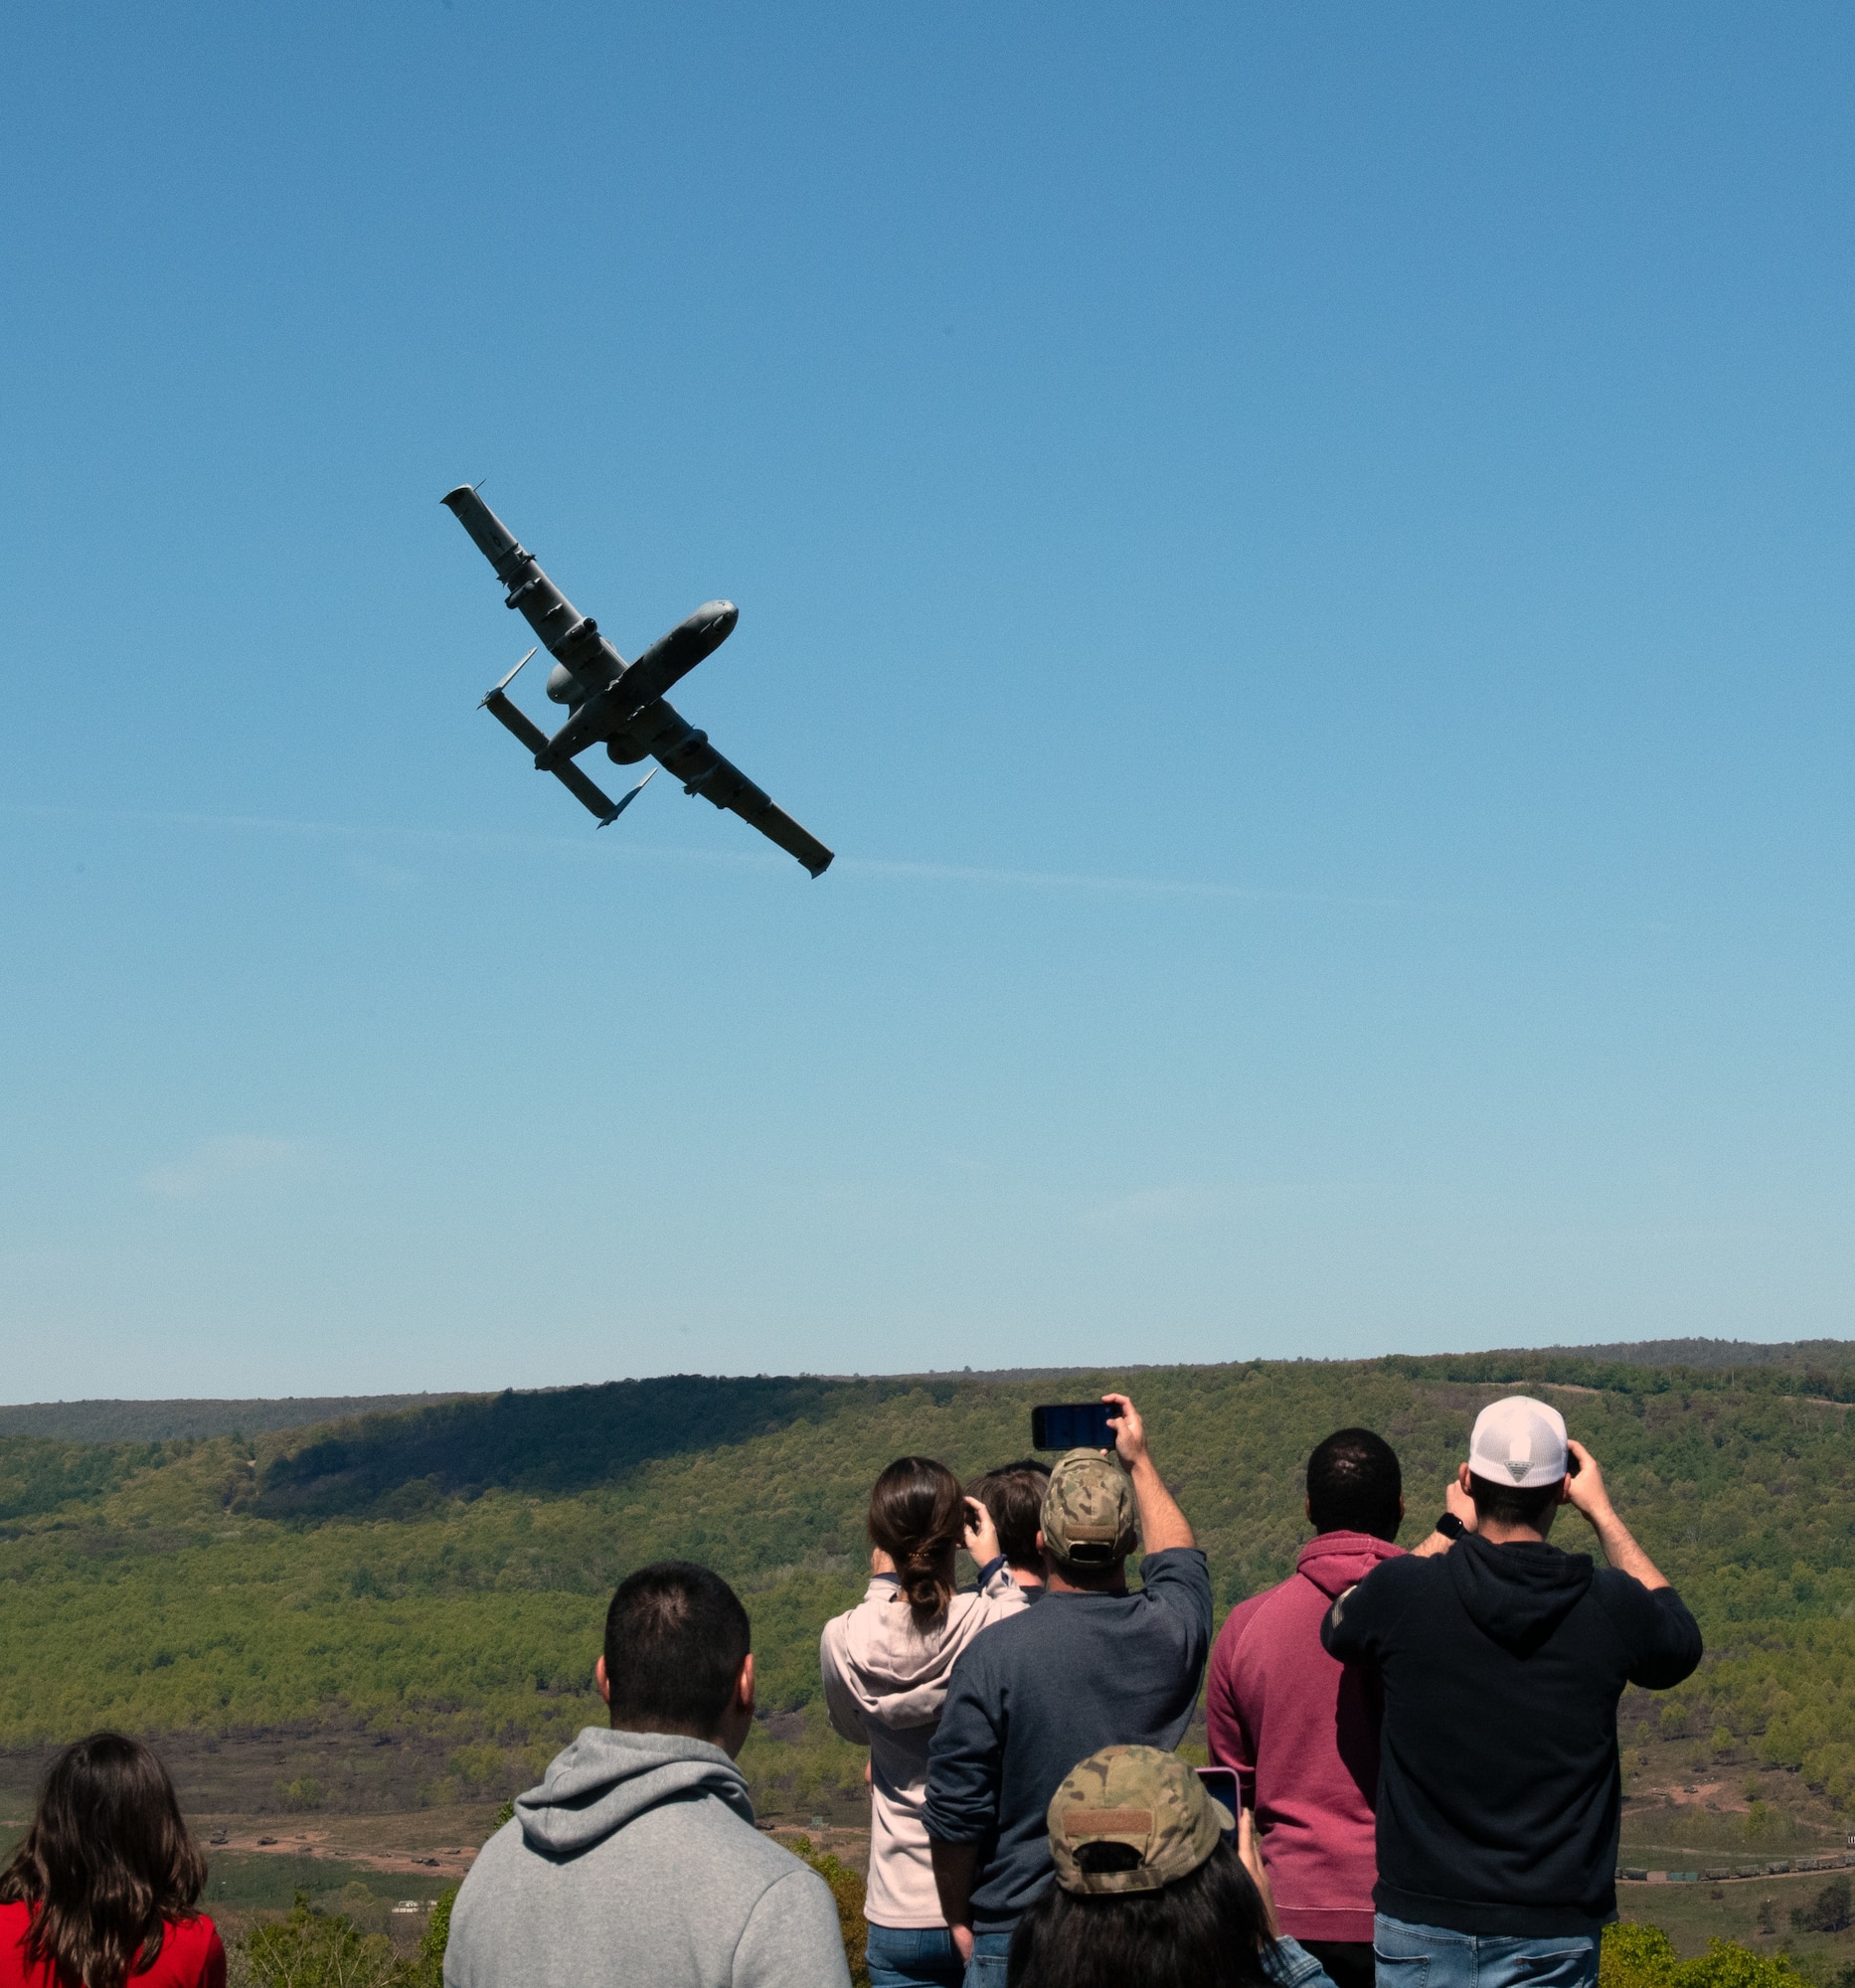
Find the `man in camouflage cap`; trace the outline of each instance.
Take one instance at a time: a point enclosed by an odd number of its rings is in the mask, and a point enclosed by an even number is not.
[[[1124,1560],[1139,1544],[1138,1515],[1131,1480],[1116,1458],[1100,1451],[1083,1448],[1067,1452],[1052,1472],[1042,1504],[1040,1546],[1052,1557],[1073,1567],[1108,1568]]]
[[[1189,1875],[1210,1857],[1223,1834],[1237,1829],[1237,1817],[1209,1796],[1198,1776],[1177,1756],[1147,1746],[1121,1745],[1103,1748],[1078,1764],[1062,1782],[1047,1811],[1047,1830],[1057,1885],[1074,1894],[1154,1892]]]
[[[1205,1557],[1150,1458],[1140,1417],[1127,1397],[1111,1394],[1114,1451],[1072,1451],[1056,1465],[1045,1495],[1038,1541],[1049,1575],[1045,1601],[986,1628],[967,1645],[954,1666],[942,1718],[930,1746],[925,1812],[941,1908],[967,1966],[966,1988],[1003,1984],[1012,1929],[1054,1876],[1046,1811],[1074,1764],[1106,1746],[1131,1745],[1171,1750],[1183,1737],[1195,1704],[1210,1641],[1213,1602]],[[1128,1591],[1124,1564],[1144,1540],[1140,1590]]]

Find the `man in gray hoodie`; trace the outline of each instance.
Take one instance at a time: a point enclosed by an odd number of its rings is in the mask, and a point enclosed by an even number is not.
[[[457,1897],[443,1966],[445,1988],[583,1988],[583,1984],[649,1984],[649,1988],[849,1988],[835,1901],[818,1875],[757,1831],[745,1781],[734,1761],[753,1724],[755,1691],[748,1616],[729,1585],[706,1568],[663,1562],[630,1574],[612,1597],[596,1677],[613,1729],[587,1728],[551,1763],[542,1784],[516,1799],[514,1818],[485,1845]]]

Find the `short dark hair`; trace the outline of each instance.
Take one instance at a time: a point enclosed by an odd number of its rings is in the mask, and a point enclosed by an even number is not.
[[[1402,1474],[1397,1454],[1379,1434],[1362,1427],[1347,1427],[1330,1434],[1311,1452],[1306,1469],[1306,1492],[1311,1518],[1317,1532],[1350,1531],[1365,1533],[1388,1542],[1395,1540],[1401,1522]]]
[[[1044,1494],[1051,1474],[1050,1466],[1035,1458],[1026,1458],[993,1468],[972,1487],[972,1493],[991,1515],[1001,1551],[1010,1566],[1032,1569],[1041,1564],[1037,1542]]]
[[[1052,1883],[1018,1922],[1007,1961],[1007,1988],[1268,1988],[1261,1950],[1268,1931],[1262,1903],[1233,1846],[1221,1840],[1207,1861],[1185,1877],[1154,1892],[1075,1895]]]
[[[612,1726],[616,1729],[683,1732],[706,1739],[720,1728],[751,1646],[749,1617],[730,1585],[710,1570],[688,1563],[662,1562],[639,1569],[619,1584],[607,1611],[603,1649]]]
[[[1502,1525],[1520,1525],[1539,1529],[1550,1510],[1560,1500],[1563,1478],[1545,1485],[1524,1488],[1487,1479],[1470,1472],[1470,1494],[1474,1504],[1478,1523],[1489,1521]]]

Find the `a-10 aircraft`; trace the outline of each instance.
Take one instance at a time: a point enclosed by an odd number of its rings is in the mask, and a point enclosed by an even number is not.
[[[797,859],[816,879],[831,864],[834,854],[798,825],[709,744],[707,734],[687,724],[664,699],[663,693],[719,647],[736,626],[739,609],[724,599],[702,605],[628,665],[590,617],[582,617],[469,484],[452,489],[442,499],[489,561],[507,593],[506,607],[518,609],[556,661],[545,688],[549,699],[569,707],[568,722],[550,739],[505,696],[507,686],[537,650],[532,649],[481,702],[532,753],[537,770],[552,772],[606,827],[655,774],[655,769],[614,804],[575,762],[577,754],[599,743],[616,764],[632,764],[652,756],[683,782],[686,791],[734,812]]]

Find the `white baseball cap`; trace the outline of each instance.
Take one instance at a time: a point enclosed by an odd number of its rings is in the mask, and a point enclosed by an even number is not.
[[[1556,1408],[1529,1397],[1515,1396],[1493,1403],[1481,1410],[1473,1426],[1468,1464],[1472,1474],[1495,1484],[1510,1483],[1517,1488],[1536,1488],[1559,1482],[1568,1473],[1568,1439],[1564,1418]]]

